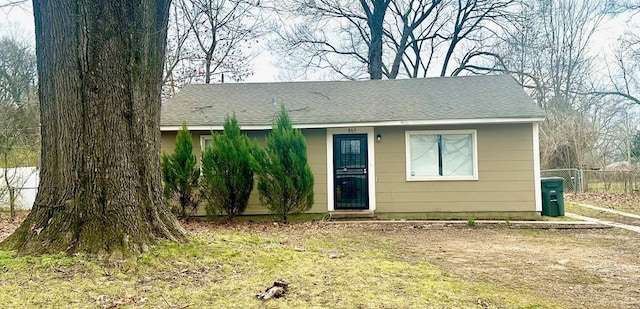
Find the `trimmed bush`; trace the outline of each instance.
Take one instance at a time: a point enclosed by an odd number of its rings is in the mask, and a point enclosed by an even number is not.
[[[186,123],[184,123],[178,133],[176,139],[175,150],[173,154],[162,153],[162,175],[164,183],[164,190],[165,196],[171,203],[171,199],[178,199],[179,208],[170,204],[172,210],[175,214],[183,217],[187,217],[196,210],[200,200],[198,189],[198,180],[200,176],[200,171],[197,165],[196,157],[192,154],[193,148],[191,133],[187,128]]]
[[[234,113],[232,117],[226,116],[223,134],[213,134],[213,143],[202,152],[203,192],[207,201],[206,208],[207,216],[211,217],[219,213],[224,214],[230,219],[237,215],[242,214],[246,209],[251,191],[254,183],[253,173],[250,163],[258,149],[257,145],[249,139],[246,135],[241,133],[240,127]]]
[[[273,213],[286,222],[289,214],[304,212],[311,208],[314,200],[313,189],[314,179],[307,161],[306,141],[300,130],[293,129],[291,121],[283,105],[271,132],[267,138],[267,145],[265,150],[257,159],[255,168],[258,179],[258,188],[261,202]]]

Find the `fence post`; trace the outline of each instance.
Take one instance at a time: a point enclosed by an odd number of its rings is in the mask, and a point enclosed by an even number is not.
[[[583,175],[584,177],[583,171],[581,168],[578,172],[580,179],[579,193],[584,193],[584,186]]]
[[[15,188],[11,186],[9,188],[9,196],[10,214],[11,218],[15,218],[16,217],[15,208]]]

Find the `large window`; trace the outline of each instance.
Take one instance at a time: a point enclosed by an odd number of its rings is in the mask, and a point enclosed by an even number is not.
[[[476,130],[462,130],[458,131],[406,131],[406,162],[407,175],[406,179],[409,181],[432,180],[477,180],[477,165],[476,134]]]

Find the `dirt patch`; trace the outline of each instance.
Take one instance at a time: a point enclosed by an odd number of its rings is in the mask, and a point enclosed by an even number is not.
[[[481,283],[488,283],[506,288],[527,290],[541,298],[560,303],[564,308],[638,308],[640,304],[640,291],[636,283],[640,278],[640,255],[636,249],[640,244],[637,234],[617,229],[605,230],[597,229],[555,230],[471,229],[456,229],[439,231],[410,228],[388,231],[396,239],[404,241],[403,257],[412,261],[427,261],[445,269],[451,274],[463,280]]]

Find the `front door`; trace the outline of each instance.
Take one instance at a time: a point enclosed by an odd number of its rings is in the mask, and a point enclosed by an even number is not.
[[[368,159],[367,134],[340,134],[338,135],[333,135],[334,151],[334,193],[335,209],[368,209],[368,177],[367,173]]]

